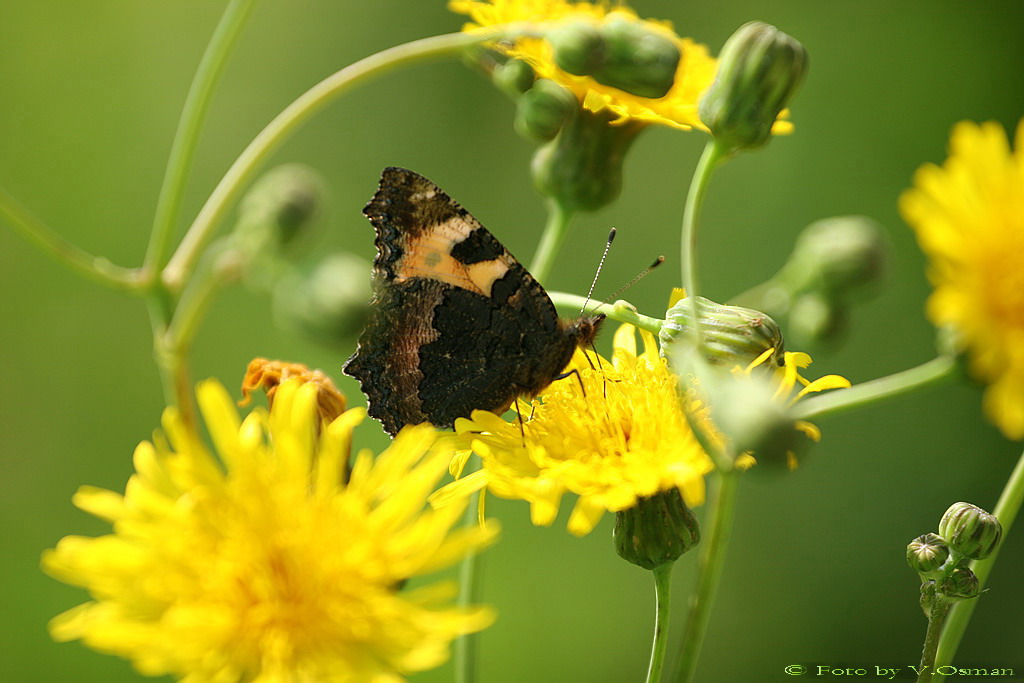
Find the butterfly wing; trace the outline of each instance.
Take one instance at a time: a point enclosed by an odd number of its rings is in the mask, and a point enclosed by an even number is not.
[[[457,417],[468,416],[473,409],[504,410],[518,394],[532,394],[545,387],[570,358],[574,344],[564,331],[549,297],[535,280],[477,220],[428,179],[406,169],[385,168],[378,191],[364,210],[376,230],[377,256],[374,263],[375,296],[369,323],[344,371],[360,380],[371,416],[378,418],[391,435],[404,425],[428,421],[440,427],[450,427]]]

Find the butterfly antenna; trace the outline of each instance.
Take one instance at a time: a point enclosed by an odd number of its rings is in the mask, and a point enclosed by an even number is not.
[[[627,290],[647,275],[656,268],[665,263],[665,256],[659,256],[654,262],[639,273],[629,282],[604,299],[601,305],[605,305]]]
[[[585,311],[587,306],[591,300],[593,292],[604,264],[611,245],[616,235],[616,228],[612,227],[608,235],[605,247],[597,268],[595,275],[587,295],[586,300],[580,312],[581,316]]]

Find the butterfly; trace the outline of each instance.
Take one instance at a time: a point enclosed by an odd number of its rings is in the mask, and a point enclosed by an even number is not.
[[[503,414],[517,397],[534,397],[561,375],[577,347],[591,346],[605,316],[591,315],[572,320],[560,319],[546,291],[489,231],[434,183],[413,171],[392,166],[383,170],[378,190],[363,211],[375,229],[374,292],[369,318],[354,353],[344,366],[345,373],[358,379],[367,398],[369,415],[379,420],[388,434],[395,435],[404,425],[428,422],[440,428],[451,428],[458,417],[468,417],[476,408]]]

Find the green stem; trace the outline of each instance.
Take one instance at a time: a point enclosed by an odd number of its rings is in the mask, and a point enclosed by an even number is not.
[[[971,567],[983,588],[1019,511],[1024,500],[1024,453],[1022,453],[1001,494],[993,513],[999,520],[1003,530],[1003,540],[989,558],[972,562]],[[937,667],[951,664],[978,600],[972,599],[958,602],[953,607],[940,638],[936,660]]]
[[[548,292],[549,296],[556,307],[569,308],[579,311],[584,309],[586,303],[585,312],[593,312],[599,308],[611,319],[624,323],[628,323],[657,335],[660,331],[664,321],[660,319],[646,316],[638,313],[632,305],[624,301],[618,301],[612,304],[606,304],[592,300],[588,301],[585,297],[562,292]]]
[[[920,663],[918,670],[918,683],[932,683],[936,665],[936,653],[939,642],[940,635],[950,609],[950,603],[936,594],[933,606],[930,611],[927,630]]]
[[[558,201],[549,201],[548,219],[530,267],[530,271],[534,278],[541,282],[545,281],[549,276],[556,257],[561,247],[575,212],[565,207]]]
[[[687,195],[684,210],[681,234],[681,273],[683,285],[690,302],[692,318],[694,322],[692,335],[695,347],[700,347],[701,336],[698,295],[697,239],[699,218],[707,188],[714,170],[726,156],[723,148],[712,138],[707,142],[695,169]]]
[[[802,401],[794,408],[796,417],[803,419],[819,418],[847,411],[927,387],[951,377],[956,367],[956,360],[950,356],[940,356],[919,366],[887,376],[859,384],[849,388],[812,397]]]
[[[56,260],[78,273],[98,283],[117,290],[131,292],[141,292],[142,282],[137,269],[128,269],[113,264],[105,258],[91,255],[69,242],[35,216],[4,189],[0,187],[0,217],[5,221],[28,241]]]
[[[194,76],[186,99],[172,146],[158,200],[144,268],[157,283],[157,272],[164,264],[176,226],[180,217],[185,192],[201,129],[207,113],[215,86],[223,72],[228,58],[254,5],[256,0],[230,0],[209,42]]]
[[[515,27],[506,26],[502,29],[476,33],[457,33],[430,37],[394,47],[367,57],[333,74],[308,90],[280,113],[255,137],[227,171],[201,210],[163,272],[164,284],[173,291],[180,291],[206,244],[212,237],[224,216],[262,164],[292,133],[329,103],[355,86],[375,76],[402,66],[432,58],[458,54],[467,46],[515,33]]]
[[[455,683],[475,683],[478,678],[478,651],[479,633],[463,634],[454,644]],[[461,563],[459,573],[460,587],[457,603],[459,608],[466,610],[472,605],[479,604],[482,585],[479,552],[471,552],[464,557]],[[464,527],[477,524],[478,509],[481,492],[477,491],[471,497],[465,512],[463,522]]]
[[[656,617],[650,662],[645,683],[659,683],[661,679],[667,647],[669,627],[671,583],[671,574],[674,563],[668,562],[657,567],[652,570],[655,582],[656,602]]]
[[[689,603],[689,613],[679,651],[675,681],[679,683],[688,683],[692,681],[709,622],[711,609],[721,577],[725,555],[734,520],[739,472],[733,470],[719,472],[719,485],[708,523],[710,531],[703,547],[698,569],[697,582]]]

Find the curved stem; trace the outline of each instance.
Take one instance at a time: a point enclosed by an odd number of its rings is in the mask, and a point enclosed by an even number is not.
[[[684,210],[681,234],[681,252],[682,282],[690,302],[692,318],[695,322],[692,328],[695,346],[700,346],[701,334],[699,321],[697,249],[698,222],[706,191],[712,174],[719,162],[726,158],[723,148],[712,139],[707,142],[695,169],[687,195]]]
[[[211,194],[163,272],[164,284],[173,291],[179,291],[193,268],[206,243],[210,240],[222,219],[234,201],[262,164],[296,129],[340,95],[374,76],[407,64],[461,52],[467,46],[513,33],[515,27],[476,33],[457,33],[430,37],[394,47],[367,57],[333,74],[308,90],[280,113],[258,134],[232,165]]]
[[[935,602],[930,611],[927,630],[920,663],[918,670],[917,683],[931,683],[936,669],[936,654],[940,635],[950,609],[950,603],[940,596],[935,596]]]
[[[887,376],[859,384],[843,390],[815,396],[801,401],[794,409],[795,415],[800,419],[818,418],[832,415],[924,388],[951,377],[956,367],[956,360],[950,356],[940,356],[919,366]]]
[[[530,272],[537,281],[542,282],[546,280],[550,274],[555,259],[561,247],[575,212],[566,208],[560,203],[556,201],[550,201],[548,212],[548,220],[530,267]]]
[[[667,647],[670,610],[671,574],[674,563],[670,562],[654,568],[652,572],[655,581],[656,603],[656,616],[651,655],[646,679],[646,683],[659,683],[661,679]]]
[[[720,581],[726,551],[733,524],[739,473],[733,470],[720,472],[719,485],[709,521],[710,531],[703,548],[698,569],[697,582],[690,599],[688,617],[680,647],[675,679],[676,683],[689,683],[693,678],[710,617],[710,611]]]
[[[951,664],[978,600],[973,599],[959,602],[954,605],[940,637],[935,663],[939,666]],[[999,520],[1003,530],[1003,544],[1024,501],[1024,453],[1022,453],[1001,494],[993,513]],[[987,559],[972,562],[971,567],[978,579],[981,588],[983,588],[1002,547],[1002,542]]]
[[[156,283],[158,271],[165,259],[181,212],[182,204],[201,128],[206,116],[215,86],[223,71],[228,58],[254,5],[256,0],[230,0],[206,48],[189,89],[172,146],[159,195],[152,231],[145,259],[145,270]]]
[[[619,322],[628,323],[657,335],[660,331],[664,320],[639,314],[632,305],[624,301],[618,301],[613,304],[606,304],[592,300],[588,301],[585,297],[562,292],[548,292],[549,296],[556,307],[568,308],[580,311],[586,305],[584,312],[593,312],[600,308],[610,318]]]
[[[0,186],[0,217],[28,241],[56,260],[78,273],[98,283],[117,290],[132,292],[140,292],[142,287],[142,280],[137,269],[130,269],[112,264],[109,260],[89,254],[68,241],[40,220]]]
[[[478,633],[470,633],[462,635],[454,644],[455,683],[475,683],[478,678]],[[479,604],[481,588],[480,552],[467,553],[461,563],[459,573],[460,588],[457,603],[460,609],[469,609],[471,605]],[[471,497],[464,515],[463,526],[478,524],[477,519],[480,491],[475,491]]]

